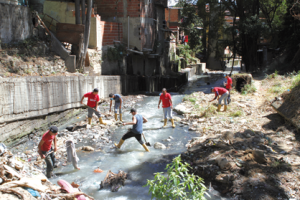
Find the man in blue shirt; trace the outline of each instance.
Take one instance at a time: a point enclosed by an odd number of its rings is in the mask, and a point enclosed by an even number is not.
[[[115,120],[118,121],[117,112],[119,108],[120,121],[122,121],[122,101],[123,103],[122,97],[118,94],[114,94],[110,93],[109,95],[110,99],[110,111],[111,113],[112,101],[115,100],[114,110],[115,116]]]
[[[150,152],[146,145],[145,144],[142,139],[143,127],[143,123],[145,123],[149,121],[144,117],[142,115],[138,114],[137,113],[136,109],[132,108],[130,112],[132,115],[132,122],[127,123],[123,123],[124,127],[126,125],[133,125],[132,129],[131,129],[125,134],[123,136],[119,143],[119,144],[114,143],[116,147],[120,149],[120,148],[126,139],[133,137],[135,137],[138,141],[144,148],[147,152]]]

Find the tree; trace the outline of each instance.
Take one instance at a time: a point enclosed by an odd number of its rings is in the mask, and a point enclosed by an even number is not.
[[[202,20],[203,22],[203,33],[202,42],[204,49],[203,48],[203,53],[207,59],[210,56],[212,52],[216,52],[216,57],[220,59],[221,55],[220,50],[224,50],[225,47],[224,44],[220,46],[219,44],[214,41],[217,41],[224,38],[222,38],[224,30],[224,17],[225,15],[224,10],[224,5],[223,8],[221,3],[215,0],[198,0],[197,5],[199,16]]]
[[[193,4],[189,3],[189,1],[182,0],[178,2],[182,5],[183,9],[181,11],[182,20],[181,25],[188,36],[188,43],[191,49],[195,52],[201,50],[202,46],[201,39],[200,37],[202,33],[201,32],[202,26],[203,26],[201,18],[198,15],[197,9],[196,8]]]
[[[73,44],[72,47],[72,54],[76,55],[76,60],[77,60],[76,64],[76,68],[82,71],[85,65],[85,60],[87,52],[89,42],[90,28],[91,19],[92,5],[92,0],[87,0],[87,17],[85,14],[85,0],[81,0],[81,5],[80,0],[75,0],[75,23],[77,24],[81,24],[85,25],[84,33],[81,37],[81,39],[78,45]],[[80,4],[81,8],[82,22],[80,19]]]

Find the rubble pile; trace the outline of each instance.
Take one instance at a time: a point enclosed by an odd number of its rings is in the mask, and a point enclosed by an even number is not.
[[[58,200],[63,199],[74,199],[74,194],[64,194],[60,187],[51,183],[45,176],[42,171],[38,169],[31,163],[26,162],[20,158],[11,153],[9,150],[5,149],[4,153],[0,154],[0,199],[12,200],[15,199],[33,200],[38,199],[42,200],[45,199],[54,199]],[[85,194],[80,192],[76,195],[80,194],[89,197]]]
[[[207,183],[211,183],[213,189],[217,190],[230,199],[300,199],[299,183],[300,173],[300,164],[299,143],[295,137],[296,129],[285,122],[271,107],[269,102],[265,100],[263,94],[255,93],[247,96],[236,93],[232,94],[232,102],[229,106],[227,112],[216,112],[216,105],[208,105],[208,101],[214,98],[214,94],[205,94],[201,92],[197,92],[185,97],[182,103],[176,106],[176,111],[184,116],[180,126],[189,126],[189,131],[195,131],[197,137],[192,138],[186,146],[189,149],[181,155],[184,161],[189,163],[192,167],[191,172],[196,174],[205,179]]]

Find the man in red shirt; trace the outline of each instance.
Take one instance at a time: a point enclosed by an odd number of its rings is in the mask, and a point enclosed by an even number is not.
[[[57,145],[56,136],[58,133],[58,128],[55,126],[51,126],[47,132],[43,134],[42,138],[38,146],[38,152],[42,159],[46,159],[45,160],[47,167],[46,171],[47,173],[47,177],[50,178],[51,178],[53,169],[57,167],[56,163],[56,159],[54,153],[55,152],[57,151]],[[54,141],[54,150],[52,147],[52,141]]]
[[[100,124],[106,125],[107,124],[103,122],[100,112],[98,110],[98,103],[100,100],[98,93],[99,90],[96,88],[92,91],[94,92],[89,92],[85,94],[84,95],[82,98],[80,103],[83,104],[83,100],[84,98],[88,98],[87,104],[88,108],[88,124],[91,124],[93,114],[94,112],[99,119]]]
[[[164,114],[164,126],[162,127],[166,127],[167,123],[167,115],[169,115],[169,119],[170,117],[172,123],[172,127],[175,128],[174,120],[172,118],[172,110],[173,108],[171,96],[169,93],[168,94],[166,88],[163,88],[162,93],[160,96],[160,99],[158,105],[158,109],[160,108],[160,104],[162,101],[162,105]]]
[[[230,92],[232,88],[232,80],[230,76],[228,75],[230,74],[225,74],[225,78],[227,79],[227,83],[224,83],[224,84],[226,88],[229,92],[228,99],[228,103],[229,105],[231,101],[230,96]]]
[[[218,107],[217,111],[219,112],[221,108],[222,100],[224,100],[224,113],[227,109],[227,100],[229,93],[225,88],[219,87],[215,87],[211,88],[211,91],[215,93],[215,98],[212,100],[208,102],[211,102],[218,98]],[[219,97],[220,96],[222,97]]]

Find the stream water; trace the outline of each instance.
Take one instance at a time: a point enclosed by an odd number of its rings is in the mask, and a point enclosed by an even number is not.
[[[171,126],[171,122],[168,122],[168,128],[153,130],[153,129],[162,127],[163,123],[162,120],[163,116],[162,109],[157,108],[159,96],[146,97],[135,106],[138,112],[148,119],[148,123],[144,124],[144,129],[151,128],[152,130],[144,130],[147,141],[151,143],[150,152],[145,152],[142,146],[133,138],[126,140],[120,150],[108,147],[104,148],[102,152],[80,153],[78,155],[80,159],[79,164],[81,170],[77,171],[73,170],[73,165],[59,168],[54,171],[58,176],[49,180],[55,184],[59,179],[63,179],[71,183],[73,181],[81,185],[81,190],[92,196],[97,200],[104,199],[152,199],[148,192],[148,187],[143,187],[146,183],[148,179],[153,179],[153,173],[164,171],[165,167],[172,159],[179,154],[186,151],[185,145],[192,137],[196,137],[196,133],[189,132],[187,126],[180,127],[178,123],[174,130]],[[216,76],[205,76],[199,77],[189,82],[182,94],[176,93],[171,93],[174,105],[180,104],[184,95],[197,91],[201,91],[208,92],[212,86],[219,86],[224,80],[221,75]],[[118,192],[111,192],[109,188],[105,189],[99,190],[99,185],[109,170],[116,173],[120,170],[129,173],[129,179],[125,182],[125,186],[121,188]],[[130,126],[120,126],[112,132],[113,141],[118,142]],[[154,142],[163,142],[168,148],[164,150],[153,149]],[[123,113],[123,121],[131,121],[131,114],[127,111]],[[222,199],[214,190],[207,199]],[[104,171],[100,174],[96,174],[92,171],[98,167]],[[173,136],[171,142],[164,142],[169,136]]]

